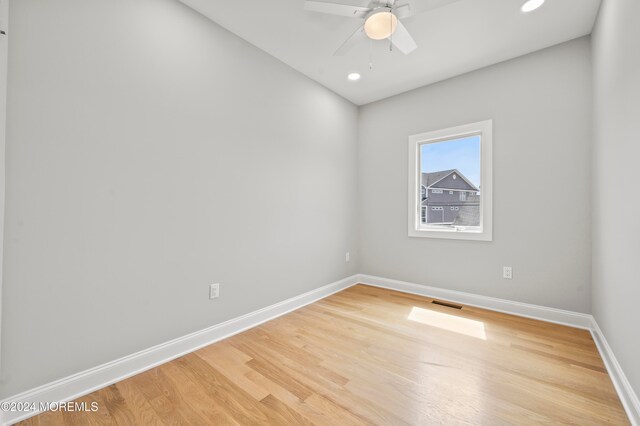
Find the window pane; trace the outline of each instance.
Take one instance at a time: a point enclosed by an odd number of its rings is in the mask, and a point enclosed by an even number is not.
[[[459,227],[480,226],[480,210],[481,188],[480,176],[481,160],[480,151],[481,137],[477,135],[462,138],[446,140],[441,142],[425,143],[420,145],[420,163],[421,181],[420,196],[421,206],[426,207],[426,222],[424,216],[421,221],[424,225],[440,227]]]

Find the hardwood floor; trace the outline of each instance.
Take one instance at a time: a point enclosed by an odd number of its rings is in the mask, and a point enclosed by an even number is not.
[[[358,285],[255,328],[83,397],[78,402],[98,402],[98,412],[48,412],[24,421],[25,425],[100,424],[139,425],[186,424],[192,425],[223,424],[435,425],[569,424],[594,425],[629,423],[589,332],[466,306],[459,309],[432,304],[432,299],[362,285]]]

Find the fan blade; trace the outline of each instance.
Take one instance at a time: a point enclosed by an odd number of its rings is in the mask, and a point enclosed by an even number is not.
[[[414,14],[421,13],[443,7],[448,6],[461,0],[428,0],[421,2],[414,2],[411,6],[414,12]]]
[[[403,19],[413,15],[415,13],[412,5],[411,2],[407,2],[394,8],[393,12],[397,17],[399,19]]]
[[[394,12],[399,19],[404,19],[419,13],[421,13],[435,9],[453,4],[460,0],[427,0],[419,3],[419,5],[412,4],[412,0],[398,0],[393,8]]]
[[[367,38],[364,29],[364,25],[362,25],[350,36],[334,54],[334,56],[342,56],[350,50],[359,42]]]
[[[311,0],[306,0],[304,6],[305,10],[324,13],[350,17],[363,18],[372,10],[370,8],[346,5],[342,4],[331,3]]]
[[[400,51],[406,55],[410,53],[417,48],[417,44],[409,33],[405,26],[403,25],[401,21],[398,21],[397,26],[395,31],[390,38],[393,45],[397,47]]]

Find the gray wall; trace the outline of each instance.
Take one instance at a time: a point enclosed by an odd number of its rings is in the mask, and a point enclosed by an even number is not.
[[[356,211],[357,108],[174,0],[20,0],[11,2],[8,87],[7,196],[2,323],[2,376],[0,398],[16,393],[297,295],[357,272]],[[221,299],[208,301],[208,283],[221,282]],[[345,263],[345,251],[352,251],[352,263]]]
[[[595,122],[593,163],[593,313],[636,393],[640,395],[640,311],[637,306],[640,299],[640,279],[636,267],[640,258],[640,199],[636,183],[638,178],[638,160],[640,156],[640,29],[635,18],[640,17],[640,3],[636,0],[604,0],[592,38],[594,75],[594,118]],[[621,209],[615,209],[616,215],[611,217],[612,207],[622,203]]]
[[[590,236],[590,139],[592,95],[591,87],[589,38],[583,38],[362,107],[360,111],[359,164],[361,235],[361,269],[363,273],[508,299],[583,312],[590,312],[591,251]],[[494,242],[484,242],[413,238],[407,237],[407,137],[413,134],[479,121],[493,118]],[[514,267],[514,280],[502,280],[502,265]],[[539,210],[551,204],[556,210],[554,215]],[[459,268],[450,268],[453,260],[461,262]]]

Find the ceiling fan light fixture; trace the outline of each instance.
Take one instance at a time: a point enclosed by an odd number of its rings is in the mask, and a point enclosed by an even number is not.
[[[521,11],[526,13],[535,10],[541,6],[544,2],[546,0],[528,0],[521,6]]]
[[[395,31],[397,27],[398,21],[397,17],[392,12],[390,8],[382,7],[371,12],[367,17],[364,24],[364,31],[369,38],[376,40],[381,40],[390,37]]]

